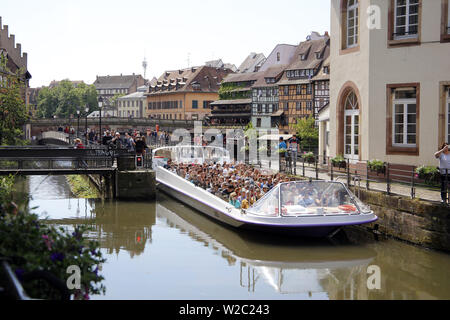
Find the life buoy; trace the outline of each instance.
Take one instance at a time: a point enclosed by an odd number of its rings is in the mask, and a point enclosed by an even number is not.
[[[342,205],[338,207],[341,210],[347,212],[353,212],[357,211],[357,208],[353,205]]]

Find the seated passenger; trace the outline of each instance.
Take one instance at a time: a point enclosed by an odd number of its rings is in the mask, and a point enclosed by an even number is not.
[[[232,194],[231,192],[229,203],[235,207],[236,209],[240,209],[241,208],[241,204],[240,203],[237,199],[236,193],[234,191]]]

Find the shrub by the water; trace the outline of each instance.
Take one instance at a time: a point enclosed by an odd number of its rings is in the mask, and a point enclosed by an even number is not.
[[[48,287],[43,286],[41,282],[33,281],[26,281],[27,275],[35,271],[46,272],[59,279],[62,283],[66,283],[71,274],[67,273],[69,266],[77,266],[81,272],[80,276],[80,289],[69,290],[75,300],[89,299],[90,295],[104,293],[103,276],[99,274],[99,267],[106,261],[99,249],[99,243],[86,238],[85,234],[89,230],[87,226],[76,226],[73,231],[47,224],[45,220],[40,220],[37,214],[19,211],[18,206],[11,201],[12,183],[10,178],[0,178],[0,256],[8,259],[13,270],[29,296],[39,299],[53,299],[54,297]]]

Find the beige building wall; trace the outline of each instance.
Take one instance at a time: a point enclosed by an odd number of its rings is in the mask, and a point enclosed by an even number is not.
[[[368,127],[366,124],[369,120],[369,114],[368,110],[369,100],[368,94],[369,88],[369,54],[370,52],[369,31],[366,27],[361,27],[366,18],[365,14],[369,5],[368,1],[360,1],[360,15],[362,15],[360,22],[360,33],[359,35],[360,49],[355,51],[346,53],[341,48],[342,39],[341,38],[341,17],[340,0],[331,0],[331,39],[330,66],[331,66],[330,79],[330,156],[334,156],[338,155],[337,112],[341,90],[346,87],[346,84],[356,87],[361,99],[360,105],[361,115],[361,137],[362,139],[360,152],[363,160],[368,158],[368,150],[367,146],[369,142]]]
[[[370,59],[370,108],[369,135],[376,138],[379,143],[370,143],[369,159],[379,158],[392,163],[423,165],[437,165],[434,155],[438,147],[444,141],[439,141],[438,125],[440,102],[439,90],[441,81],[450,81],[450,43],[440,43],[441,27],[441,0],[422,0],[421,45],[388,48],[387,42],[388,26],[388,0],[372,0],[371,3],[381,8],[381,30],[370,30],[370,46],[371,50]],[[386,155],[387,116],[386,111],[387,101],[386,84],[420,83],[420,101],[419,132],[418,136],[419,156],[391,155]]]
[[[361,119],[360,136],[360,160],[380,159],[387,162],[420,165],[437,165],[434,155],[443,137],[439,132],[439,111],[441,107],[440,92],[443,83],[450,82],[450,43],[441,43],[441,0],[422,0],[421,12],[420,45],[388,47],[389,27],[389,0],[360,0],[359,49],[345,54],[341,49],[341,0],[331,0],[331,64],[330,97],[330,156],[336,156],[339,150],[338,113],[339,100],[346,83],[356,87],[360,98],[360,115]],[[388,133],[387,112],[388,97],[386,85],[418,83],[420,87],[419,109],[420,108],[417,142],[419,149],[418,155],[387,154],[387,137]],[[380,29],[369,30],[367,23],[370,17],[367,11],[370,4],[380,7]]]

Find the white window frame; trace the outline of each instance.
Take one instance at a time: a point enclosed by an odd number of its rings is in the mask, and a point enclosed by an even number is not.
[[[394,34],[394,40],[417,38],[419,34],[420,23],[419,18],[420,3],[418,2],[417,7],[418,5],[417,18],[417,33],[412,35],[408,34],[411,26],[409,22],[410,14],[410,8],[411,4],[410,1],[412,0],[405,0],[406,2],[405,24],[404,26],[405,28],[405,35],[401,35],[401,36]],[[397,15],[398,5],[397,7],[398,0],[395,0],[394,22],[394,33],[398,32],[397,31]]]
[[[347,10],[346,27],[346,47],[349,48],[355,47],[358,45],[359,41],[359,0],[355,0],[354,4],[350,6],[347,6]],[[352,28],[349,27],[350,17],[350,13],[353,12],[353,16],[354,24]],[[354,32],[352,36],[349,36],[350,30],[351,29],[353,29]],[[353,39],[353,44],[349,44],[349,39]]]
[[[392,147],[400,147],[413,148],[417,147],[417,141],[418,137],[417,126],[418,119],[417,114],[417,109],[418,103],[417,98],[401,99],[395,99],[395,95],[396,91],[403,91],[416,90],[416,88],[407,88],[403,89],[398,89],[394,90],[392,105]],[[408,139],[408,104],[416,104],[416,120],[415,124],[416,128],[416,143],[412,144],[411,143],[407,143]],[[396,143],[396,133],[395,129],[396,123],[396,104],[403,104],[403,143]]]

